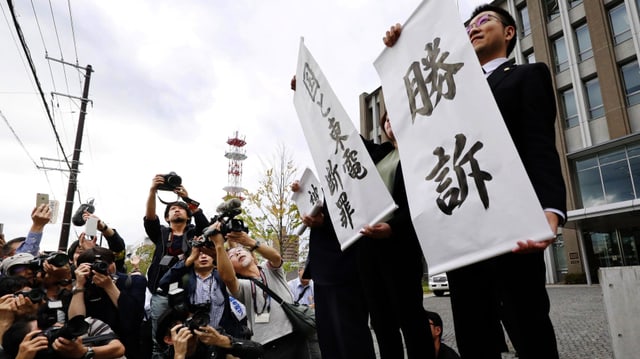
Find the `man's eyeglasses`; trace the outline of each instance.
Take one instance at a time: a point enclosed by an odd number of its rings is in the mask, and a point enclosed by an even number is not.
[[[498,17],[491,14],[485,14],[481,16],[476,20],[477,21],[468,24],[466,28],[467,35],[468,33],[469,35],[473,28],[478,27],[479,27],[487,22],[491,19],[493,19],[503,23],[501,19]]]

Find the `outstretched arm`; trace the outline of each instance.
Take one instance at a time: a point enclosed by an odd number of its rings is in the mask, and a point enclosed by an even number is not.
[[[150,188],[146,206],[145,218],[149,220],[153,220],[157,218],[156,211],[156,197],[157,189],[160,184],[164,183],[164,179],[162,175],[158,174],[152,179],[152,184]]]
[[[279,268],[282,264],[282,258],[279,252],[273,248],[264,243],[258,241],[252,238],[245,232],[231,232],[227,234],[227,239],[231,242],[235,242],[256,251],[266,259],[272,267]]]

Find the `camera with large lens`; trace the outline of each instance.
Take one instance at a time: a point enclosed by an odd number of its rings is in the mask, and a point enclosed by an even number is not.
[[[182,185],[182,180],[180,176],[179,176],[174,172],[170,172],[170,173],[162,175],[164,179],[164,183],[158,186],[158,190],[169,191],[173,191]]]
[[[238,215],[242,213],[241,202],[238,198],[233,198],[221,204],[217,207],[218,214],[211,219],[210,224],[217,222],[221,223],[219,232],[224,236],[230,232],[239,232],[243,231],[248,234],[248,228],[244,223],[242,219],[234,218]],[[217,234],[218,231],[210,226],[203,232],[203,238],[207,239],[209,236]]]
[[[173,288],[168,293],[168,301],[169,307],[178,312],[183,313],[194,313],[192,316],[185,320],[182,327],[188,327],[192,332],[196,329],[209,324],[210,320],[209,314],[211,307],[211,303],[191,304],[190,305],[187,292],[182,288]]]
[[[14,294],[16,297],[21,294],[26,298],[29,298],[32,303],[40,303],[45,297],[45,293],[42,289],[38,288],[34,288],[28,291],[21,291]]]
[[[186,326],[193,334],[194,330],[199,330],[200,328],[208,325],[210,321],[209,310],[197,310],[192,316],[185,320],[184,324],[185,328]]]
[[[42,331],[41,335],[47,337],[49,343],[51,344],[56,339],[60,337],[65,339],[72,340],[85,334],[86,334],[90,326],[85,320],[85,317],[82,315],[77,315],[66,322],[62,327],[56,326],[52,326]]]
[[[60,252],[51,252],[40,255],[36,258],[32,260],[28,263],[30,269],[36,271],[40,271],[44,270],[44,262],[46,261],[50,264],[54,266],[59,268],[64,266],[69,263],[69,258],[67,254]]]

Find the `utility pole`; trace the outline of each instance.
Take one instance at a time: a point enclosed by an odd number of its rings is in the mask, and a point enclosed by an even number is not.
[[[72,213],[75,192],[77,187],[77,178],[82,141],[85,117],[88,100],[89,88],[91,74],[93,71],[91,65],[87,65],[86,70],[83,92],[81,102],[80,111],[76,136],[68,186],[67,193],[62,221],[62,226],[58,249],[66,252],[68,244],[68,240],[70,229],[70,224]],[[77,65],[69,64],[75,66]]]

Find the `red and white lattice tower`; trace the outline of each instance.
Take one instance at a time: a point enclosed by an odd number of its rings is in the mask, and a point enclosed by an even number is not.
[[[242,193],[245,189],[242,186],[242,162],[247,158],[246,154],[246,150],[244,147],[246,143],[244,136],[240,137],[237,130],[233,138],[228,138],[227,143],[229,145],[228,149],[225,153],[225,157],[229,159],[228,170],[228,185],[222,189],[227,192],[227,197],[233,197],[243,199]]]

